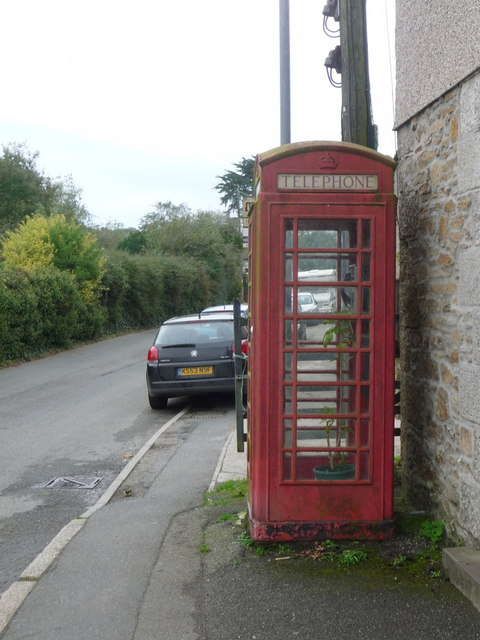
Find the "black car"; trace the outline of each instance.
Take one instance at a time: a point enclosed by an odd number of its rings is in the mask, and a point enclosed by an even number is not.
[[[161,325],[153,345],[148,352],[147,375],[148,398],[151,408],[158,409],[166,407],[169,397],[216,392],[235,392],[235,383],[233,354],[234,334],[233,313],[208,313],[171,318]]]

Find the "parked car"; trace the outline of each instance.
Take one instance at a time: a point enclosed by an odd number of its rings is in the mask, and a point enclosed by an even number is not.
[[[146,377],[150,407],[157,409],[166,407],[169,397],[217,392],[233,392],[235,388],[234,363],[233,356],[234,333],[233,313],[208,313],[171,318],[161,325],[153,344],[148,353]]]
[[[329,313],[333,312],[334,308],[334,303],[335,299],[332,289],[325,288],[313,294],[318,308],[319,313]]]
[[[319,313],[318,305],[312,293],[308,292],[298,292],[298,306],[300,314],[310,314]],[[318,320],[308,320],[304,321],[305,325],[313,325],[318,323]]]
[[[318,313],[318,307],[315,299],[312,293],[308,292],[299,292],[298,297],[298,303],[301,313]]]
[[[205,308],[201,313],[203,314],[208,313],[229,312],[233,313],[233,304],[226,304],[224,305],[218,305]],[[240,306],[241,317],[247,317],[248,313],[248,305],[243,303]]]

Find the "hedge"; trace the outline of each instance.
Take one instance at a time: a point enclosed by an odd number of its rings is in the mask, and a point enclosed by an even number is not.
[[[52,349],[67,348],[75,342],[93,339],[101,335],[105,328],[105,310],[98,304],[87,305],[80,294],[76,281],[69,273],[50,267],[46,267],[29,273],[13,268],[0,269],[0,364],[10,361],[31,358]]]
[[[205,266],[192,259],[183,257],[167,256],[132,255],[122,251],[114,251],[107,256],[103,303],[107,311],[107,327],[110,332],[128,329],[135,329],[154,326],[171,316],[197,312],[209,304],[212,297],[213,285],[209,277]]]
[[[133,330],[152,327],[172,316],[198,312],[214,302],[222,283],[213,282],[205,264],[188,257],[135,255],[119,251],[112,251],[106,257],[106,271],[98,301],[86,304],[73,277],[67,272],[49,266],[29,273],[13,268],[0,267],[0,365],[12,361],[29,359],[55,349],[67,348],[76,343],[127,330]]]

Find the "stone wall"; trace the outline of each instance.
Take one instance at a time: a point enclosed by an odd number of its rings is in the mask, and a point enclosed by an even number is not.
[[[438,518],[444,520],[450,532],[466,543],[480,545],[480,71],[443,96],[398,129],[398,161],[397,181],[400,254],[401,367],[402,371],[402,460],[405,467],[409,496],[416,507],[432,509]]]

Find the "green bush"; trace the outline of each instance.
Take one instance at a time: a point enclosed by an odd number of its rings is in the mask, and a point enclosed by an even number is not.
[[[34,347],[40,351],[47,350],[53,347],[63,347],[71,345],[75,336],[75,329],[78,322],[79,311],[81,300],[77,286],[72,277],[65,272],[50,268],[45,268],[28,274],[26,284],[35,297],[36,301],[36,314],[38,318],[39,333]]]
[[[96,338],[105,330],[105,313],[99,304],[85,302],[74,278],[68,273],[52,267],[45,267],[28,273],[15,268],[0,268],[0,364],[14,360],[27,359],[52,349],[69,347],[76,341]]]
[[[0,363],[26,357],[29,351],[34,350],[40,333],[40,317],[35,293],[30,286],[28,278],[26,274],[13,270],[0,270]]]

